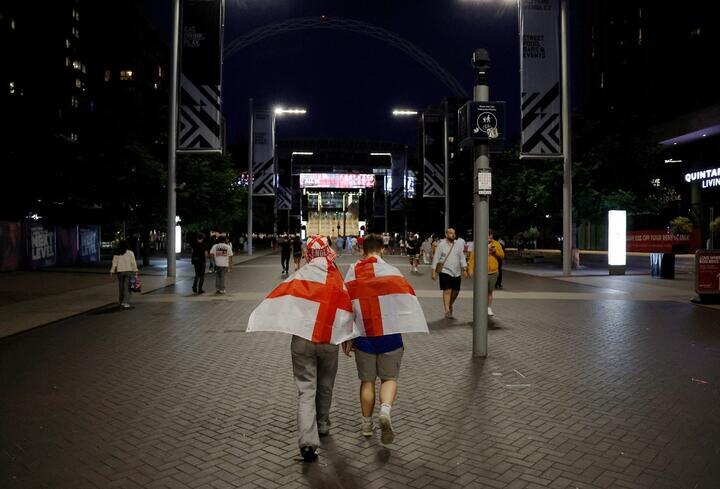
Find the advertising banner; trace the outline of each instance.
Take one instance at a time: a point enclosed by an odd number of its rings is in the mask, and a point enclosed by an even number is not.
[[[673,252],[673,246],[681,245],[686,248],[685,252],[690,253],[695,251],[700,245],[700,229],[695,229],[689,234],[673,234],[661,229],[662,230],[646,230],[628,231],[626,235],[628,252],[664,253],[669,253]]]
[[[78,259],[77,255],[78,247],[78,228],[76,227],[67,228],[55,227],[56,237],[56,265],[73,265],[77,263]]]
[[[300,188],[315,188],[338,189],[348,189],[371,188],[375,185],[375,175],[371,173],[369,174],[346,174],[324,173],[301,173],[299,176]]]
[[[0,271],[10,271],[20,269],[23,263],[25,252],[25,247],[23,246],[22,231],[21,223],[15,222],[0,221]]]
[[[696,276],[696,284],[695,291],[699,294],[720,294],[720,252],[716,251],[698,251],[695,256]]]
[[[406,155],[404,151],[403,153],[392,153],[391,180],[390,210],[400,210],[404,209],[405,203],[405,185],[406,163]]]
[[[559,0],[519,0],[520,36],[521,94],[521,155],[552,157],[562,157],[563,151],[561,137],[561,88],[560,81],[561,69]]]
[[[275,147],[273,121],[274,116],[272,112],[268,110],[255,110],[253,114],[253,167],[252,184],[254,196],[271,196],[275,194],[275,172],[274,151]]]
[[[290,165],[290,161],[281,160],[278,156],[277,173],[277,181],[276,204],[278,210],[291,210],[292,206],[292,178]]]
[[[56,236],[54,228],[45,226],[39,223],[31,223],[27,225],[27,248],[28,264],[31,269],[34,269],[56,265]]]
[[[224,0],[184,0],[183,5],[181,43],[181,68],[179,102],[178,151],[197,152],[214,152],[223,150],[222,138],[221,93]]]
[[[422,121],[423,143],[422,147],[423,159],[423,174],[424,180],[423,193],[423,197],[444,197],[444,146],[443,142],[444,134],[443,119],[442,115],[424,114]]]
[[[374,195],[373,216],[376,217],[384,218],[385,214],[385,194],[384,190],[385,186],[385,175],[375,175]]]
[[[81,263],[92,263],[100,261],[100,231],[99,226],[85,226],[79,228],[79,243],[78,258]]]

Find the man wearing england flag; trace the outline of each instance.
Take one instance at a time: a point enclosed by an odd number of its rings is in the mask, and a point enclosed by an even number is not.
[[[351,302],[341,274],[334,262],[336,256],[325,237],[313,236],[308,241],[305,253],[307,264],[273,290],[252,313],[249,320],[247,331],[274,331],[292,334],[291,349],[294,379],[298,390],[298,406],[297,419],[300,453],[306,461],[316,460],[319,437],[329,433],[330,425],[329,415],[335,378],[337,373],[339,344],[358,335],[353,326],[353,316]]]
[[[412,332],[428,332],[427,324],[421,307],[413,289],[398,270],[381,259],[384,248],[383,237],[371,234],[365,237],[363,244],[363,259],[350,267],[345,280],[355,316],[355,325],[359,328],[361,336],[343,343],[343,351],[349,357],[354,350],[360,384],[360,399],[362,416],[361,433],[368,438],[374,434],[373,417],[376,379],[380,377],[380,412],[378,418],[381,430],[381,443],[386,444],[392,443],[395,437],[391,421],[391,410],[397,394],[400,365],[404,350],[401,333]]]

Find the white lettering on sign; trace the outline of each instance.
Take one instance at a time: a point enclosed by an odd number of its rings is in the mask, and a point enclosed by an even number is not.
[[[720,187],[720,168],[714,168],[712,169],[690,172],[685,174],[684,178],[687,183],[692,183],[700,180],[702,189],[716,187]]]
[[[55,233],[41,228],[33,228],[31,234],[31,256],[33,261],[48,258],[54,257],[55,253]]]
[[[701,255],[698,259],[700,264],[720,264],[720,255]]]

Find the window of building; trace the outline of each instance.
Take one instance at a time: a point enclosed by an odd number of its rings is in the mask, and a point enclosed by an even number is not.
[[[80,21],[79,20],[79,12],[75,9],[72,10],[72,15],[73,19]]]
[[[16,93],[16,86],[14,81],[10,81],[9,84],[9,92],[11,95]]]
[[[16,28],[16,23],[15,19],[10,18],[10,28],[11,30],[15,30]]]
[[[107,68],[104,73],[104,80],[105,82],[109,82],[111,78],[111,70],[107,70]]]
[[[78,137],[77,133],[74,132],[70,132],[69,137],[70,141],[76,142],[78,141]]]
[[[79,101],[78,97],[74,96],[72,96],[71,99],[71,106],[74,108],[78,108],[79,106]]]
[[[157,66],[157,74],[158,78],[162,79],[164,76],[163,70],[161,66]]]
[[[76,78],[75,81],[75,87],[78,88],[82,88],[82,81],[78,78]]]
[[[78,61],[76,60],[72,62],[73,69],[80,70],[81,68],[81,63]]]
[[[656,178],[651,180],[651,184],[655,187],[659,188],[661,186],[661,182],[660,178]]]
[[[154,83],[154,85],[153,85],[155,90],[158,90],[159,89],[159,85],[158,83]]]
[[[86,65],[82,64],[81,65],[81,69],[82,73],[86,73]]]
[[[120,80],[124,81],[128,81],[133,80],[134,76],[134,72],[131,70],[121,70],[120,73]]]
[[[70,58],[68,57],[65,58],[65,63],[66,67],[69,67],[70,65]]]
[[[79,30],[78,28],[73,26],[72,29],[72,33],[75,38],[79,38]]]

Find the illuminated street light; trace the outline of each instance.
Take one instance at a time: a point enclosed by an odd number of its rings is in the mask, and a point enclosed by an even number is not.
[[[392,115],[395,116],[414,116],[418,115],[418,111],[410,109],[393,109],[392,111]]]
[[[292,154],[292,156],[302,155],[303,156],[307,156],[314,155],[314,152],[297,151],[293,151]]]
[[[370,156],[392,156],[392,154],[388,152],[372,152],[371,151]]]
[[[274,111],[275,115],[292,114],[306,114],[307,110],[304,108],[284,108],[279,106],[274,108]]]

